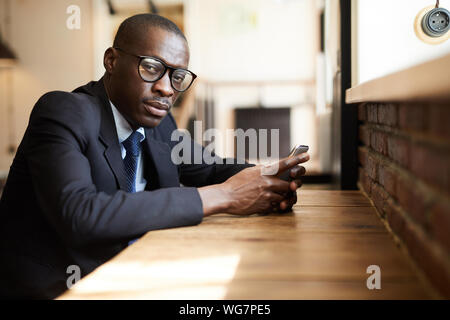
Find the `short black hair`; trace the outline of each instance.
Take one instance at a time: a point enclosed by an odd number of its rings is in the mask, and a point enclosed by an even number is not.
[[[124,20],[120,25],[114,39],[113,46],[116,47],[125,47],[125,44],[132,42],[142,36],[142,33],[147,31],[150,28],[157,27],[163,29],[167,31],[172,32],[181,37],[186,41],[187,41],[185,36],[175,23],[166,18],[156,14],[146,13],[142,14],[138,14],[130,17]]]

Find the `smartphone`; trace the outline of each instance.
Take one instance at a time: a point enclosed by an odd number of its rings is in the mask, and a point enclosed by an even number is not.
[[[289,154],[288,157],[292,157],[308,151],[309,150],[309,146],[305,145],[296,145]],[[281,179],[286,181],[290,181],[291,179],[289,174],[289,170],[284,171],[279,177]]]
[[[305,145],[296,145],[292,150],[288,156],[288,157],[292,157],[300,154],[303,153],[307,152],[309,150],[309,146]]]

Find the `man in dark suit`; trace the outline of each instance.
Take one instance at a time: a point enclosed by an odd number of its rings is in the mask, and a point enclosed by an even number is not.
[[[199,224],[203,217],[220,212],[245,215],[273,211],[274,205],[281,210],[289,210],[296,201],[295,191],[301,184],[300,177],[306,171],[298,164],[308,160],[308,154],[279,162],[279,172],[289,170],[293,181],[287,182],[274,176],[262,175],[260,166],[195,163],[174,164],[170,153],[178,141],[171,141],[171,134],[177,127],[169,110],[180,93],[188,89],[196,77],[188,69],[189,53],[187,42],[180,30],[169,20],[155,15],[145,14],[128,18],[120,26],[112,48],[107,49],[104,56],[105,75],[99,82],[91,82],[71,92],[50,92],[41,97],[32,110],[28,126],[11,167],[0,203],[0,258],[0,296],[8,298],[54,298],[67,289],[68,267],[76,265],[84,276],[128,246],[133,241],[150,230]],[[201,146],[190,140],[191,148],[203,150]]]

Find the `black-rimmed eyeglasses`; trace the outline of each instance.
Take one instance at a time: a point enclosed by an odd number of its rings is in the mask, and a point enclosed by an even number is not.
[[[169,75],[173,89],[179,92],[185,91],[190,87],[197,76],[192,72],[186,69],[180,68],[174,68],[168,65],[164,62],[156,57],[136,55],[125,51],[117,46],[113,48],[127,54],[139,58],[138,72],[142,80],[146,82],[155,82],[162,78],[165,74],[168,69],[169,71]]]

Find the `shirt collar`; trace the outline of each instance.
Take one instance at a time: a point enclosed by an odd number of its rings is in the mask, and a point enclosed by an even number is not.
[[[109,101],[111,106],[116,127],[119,143],[121,143],[129,137],[133,132],[133,130],[129,123],[117,109],[111,101]],[[141,143],[145,138],[145,131],[143,127],[141,127],[136,130],[137,131],[142,134]]]

